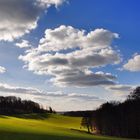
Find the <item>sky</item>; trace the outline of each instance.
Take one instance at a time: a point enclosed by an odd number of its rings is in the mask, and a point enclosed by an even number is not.
[[[140,84],[140,41],[139,37],[140,29],[140,8],[139,10],[140,0],[66,0],[0,0],[0,15],[1,19],[0,26],[0,96],[17,96],[26,99],[35,101],[41,104],[45,107],[50,106],[57,111],[84,110],[88,110],[95,109],[104,102],[116,100],[117,101],[122,101],[126,99],[128,94],[137,86]]]

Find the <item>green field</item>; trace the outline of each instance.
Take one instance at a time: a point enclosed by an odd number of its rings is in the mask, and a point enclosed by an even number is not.
[[[80,129],[80,124],[81,118],[71,117],[64,116],[60,115],[49,115],[45,114],[41,115],[34,114],[30,115],[25,115],[13,117],[5,116],[0,116],[0,140],[131,140],[129,139],[116,138],[112,137],[96,136],[95,135],[87,134],[85,130],[84,129]]]

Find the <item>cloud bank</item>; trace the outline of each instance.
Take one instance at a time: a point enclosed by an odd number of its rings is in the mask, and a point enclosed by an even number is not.
[[[92,95],[85,94],[75,93],[70,93],[66,94],[61,92],[44,92],[38,89],[30,87],[23,87],[13,86],[8,84],[2,83],[0,83],[0,92],[3,93],[9,93],[10,96],[11,93],[18,94],[20,97],[20,94],[26,94],[31,95],[37,97],[37,96],[40,97],[47,99],[47,97],[60,98],[66,98],[87,100],[101,100],[97,97]]]
[[[87,107],[90,109],[92,109],[96,107],[102,103],[106,101],[104,100],[99,98],[99,97],[92,95],[76,93],[63,93],[59,91],[53,92],[45,92],[41,91],[38,89],[30,87],[20,87],[7,84],[1,83],[0,84],[0,92],[2,96],[15,96],[22,97],[22,99],[31,99],[31,100],[39,102],[41,104],[45,106],[43,107],[49,106],[53,107],[55,110],[60,111],[76,110],[83,109],[87,109]],[[84,105],[83,103],[84,101]],[[74,109],[73,107],[74,105]]]

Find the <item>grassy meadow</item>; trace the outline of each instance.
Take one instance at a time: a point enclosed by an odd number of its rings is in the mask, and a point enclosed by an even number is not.
[[[0,140],[131,140],[129,139],[117,138],[113,137],[97,136],[89,134],[88,135],[84,129],[80,129],[80,125],[81,119],[80,117],[70,117],[59,115],[54,115],[56,114],[51,115],[45,114],[33,114],[31,115],[25,115],[12,117],[6,116],[0,116]]]

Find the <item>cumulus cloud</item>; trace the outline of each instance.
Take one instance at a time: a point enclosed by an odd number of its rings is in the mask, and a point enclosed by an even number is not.
[[[45,32],[45,37],[41,39],[38,47],[33,49],[28,50],[25,55],[18,56],[20,57],[18,58],[25,62],[25,66],[28,70],[32,71],[37,74],[46,75],[51,75],[54,77],[50,80],[59,85],[64,85],[85,86],[106,85],[110,85],[115,84],[114,80],[116,80],[116,76],[108,73],[95,73],[89,69],[91,69],[108,65],[109,64],[115,64],[120,63],[121,59],[118,51],[114,50],[111,45],[113,39],[118,38],[118,34],[109,31],[104,29],[96,29],[88,33],[84,30],[80,30],[73,27],[63,25],[59,27],[54,29],[47,29]]]
[[[58,6],[63,3],[64,0],[0,0],[0,15],[1,19],[0,26],[0,41],[13,41],[13,40],[18,38],[29,32],[37,27],[37,22],[39,18],[40,13],[44,10],[46,10],[52,5]],[[45,5],[43,7],[39,6],[41,5]]]
[[[5,73],[6,72],[6,68],[1,66],[0,67],[0,73]]]
[[[78,48],[82,49],[86,48],[99,49],[108,47],[111,43],[113,38],[117,38],[120,36],[116,33],[113,33],[107,30],[103,29],[97,29],[88,33],[87,34],[85,30],[80,30],[75,28],[71,26],[69,26],[61,25],[60,27],[53,29],[47,29],[45,32],[45,37],[40,40],[39,50],[46,51],[58,51],[62,50]]]
[[[30,48],[32,46],[29,42],[28,40],[23,40],[20,42],[15,44],[17,47],[22,48]]]
[[[123,69],[128,70],[133,72],[140,71],[140,55],[138,54],[136,54],[133,56],[134,57],[129,60],[128,61],[127,63],[123,65]]]

